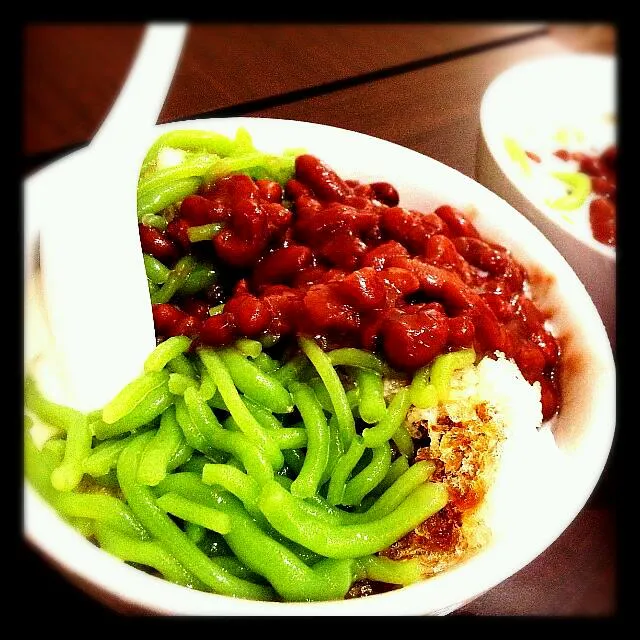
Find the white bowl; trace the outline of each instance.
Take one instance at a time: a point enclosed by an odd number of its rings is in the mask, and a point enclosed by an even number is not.
[[[615,428],[615,369],[611,350],[601,319],[585,289],[562,256],[536,228],[501,198],[466,176],[422,154],[376,138],[328,126],[295,121],[248,118],[233,118],[188,121],[159,126],[139,141],[144,149],[161,133],[170,129],[205,128],[232,136],[240,125],[247,128],[258,148],[277,153],[288,147],[303,147],[333,167],[342,177],[371,182],[383,179],[395,185],[405,206],[425,211],[445,203],[467,209],[481,235],[507,247],[531,273],[531,289],[539,307],[550,314],[553,330],[563,346],[565,365],[560,373],[564,400],[560,414],[541,433],[540,451],[543,459],[528,457],[515,461],[522,470],[514,480],[512,492],[506,492],[494,506],[498,517],[494,540],[484,551],[458,567],[411,586],[378,595],[342,601],[292,604],[244,601],[182,588],[128,566],[94,546],[68,525],[25,482],[24,493],[24,534],[29,541],[67,575],[101,600],[141,608],[160,614],[199,615],[443,615],[457,609],[519,571],[554,542],[578,514],[593,491],[609,455]],[[26,182],[27,191],[41,177],[38,173]],[[37,341],[37,337],[27,333],[27,340]]]
[[[594,239],[589,225],[587,207],[565,215],[548,205],[555,181],[546,178],[549,169],[564,170],[558,166],[549,164],[550,153],[567,142],[576,150],[603,151],[606,146],[617,142],[615,120],[617,113],[616,59],[612,56],[595,54],[566,54],[541,57],[518,64],[503,72],[491,82],[482,99],[480,117],[481,130],[476,165],[476,179],[506,200],[535,224],[563,255],[583,282],[602,317],[611,342],[615,350],[616,294],[616,249]],[[505,149],[505,138],[512,138],[528,151],[544,150],[543,161],[538,170],[536,163],[529,164],[535,170],[527,176]],[[569,139],[565,141],[554,139],[558,132],[565,132]]]

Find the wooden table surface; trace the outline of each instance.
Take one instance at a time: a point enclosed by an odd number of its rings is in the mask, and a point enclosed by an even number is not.
[[[417,23],[328,24],[228,23],[191,25],[175,76],[158,121],[162,123],[201,117],[241,115],[305,120],[363,132],[419,151],[473,177],[479,125],[479,107],[484,90],[495,76],[516,62],[551,53],[572,52],[617,53],[616,25],[599,23]],[[25,176],[65,153],[87,143],[105,117],[122,84],[142,36],[143,24],[37,24],[24,25],[22,172]],[[614,451],[591,498],[570,526],[546,551],[515,575],[449,616],[480,616],[612,618],[619,613]],[[31,552],[24,561],[41,576],[41,587],[48,592],[79,600],[85,612],[108,613],[107,609],[75,590]]]

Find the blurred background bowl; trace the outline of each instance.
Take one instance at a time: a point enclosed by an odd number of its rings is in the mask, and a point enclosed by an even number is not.
[[[488,87],[481,102],[480,123],[481,127],[476,166],[476,179],[503,198],[535,224],[564,256],[582,281],[600,313],[612,346],[615,351],[616,325],[616,248],[594,240],[588,221],[588,205],[571,216],[549,206],[546,201],[552,194],[548,187],[555,181],[540,179],[543,174],[531,162],[534,172],[527,175],[506,148],[505,139],[512,139],[524,150],[536,152],[541,149],[550,157],[553,150],[563,148],[600,151],[612,144],[617,144],[616,133],[616,62],[614,56],[595,54],[564,54],[541,57],[515,65],[497,76]],[[540,166],[547,166],[550,170],[564,170],[556,164],[550,165],[544,159]]]

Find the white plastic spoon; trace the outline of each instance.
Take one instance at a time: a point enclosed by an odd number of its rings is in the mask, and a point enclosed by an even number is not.
[[[101,407],[127,383],[141,373],[144,360],[155,346],[154,326],[137,226],[136,193],[139,170],[172,79],[182,49],[187,27],[183,25],[152,25],[146,28],[142,43],[126,82],[110,112],[89,146],[55,163],[29,179],[25,185],[26,234],[40,231],[40,260],[45,306],[55,346],[66,375],[69,404],[85,412]]]

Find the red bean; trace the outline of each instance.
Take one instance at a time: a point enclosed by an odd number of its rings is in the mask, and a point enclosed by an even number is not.
[[[168,263],[173,262],[180,257],[180,251],[176,244],[164,231],[139,223],[138,228],[142,251],[151,255],[163,263]]]
[[[559,344],[555,338],[547,332],[540,328],[536,328],[530,335],[529,340],[539,348],[543,354],[545,359],[546,367],[554,367],[559,363],[560,351]]]
[[[226,216],[221,213],[221,208],[218,203],[200,195],[192,195],[185,197],[180,206],[179,216],[188,222],[190,226],[198,226],[221,220]]]
[[[246,240],[239,238],[229,229],[224,229],[214,236],[212,241],[218,258],[224,262],[234,267],[249,267],[257,262],[262,252],[266,246],[266,238],[254,238],[250,240]]]
[[[617,187],[616,183],[606,178],[602,177],[593,177],[591,181],[592,189],[596,194],[610,198],[615,201],[616,197]]]
[[[364,242],[358,238],[345,233],[336,234],[336,236],[331,243],[327,243],[316,250],[318,256],[323,258],[333,265],[337,267],[351,271],[358,268],[361,259],[364,255],[366,251],[366,246]]]
[[[612,172],[616,172],[617,162],[617,145],[611,145],[602,152],[601,156],[601,160],[604,165]]]
[[[372,199],[363,195],[352,194],[344,197],[343,204],[350,206],[361,211],[361,212],[370,211],[374,212],[380,209],[380,204],[371,200]]]
[[[469,283],[473,281],[475,275],[471,266],[459,253],[456,246],[452,240],[443,234],[435,234],[428,239],[426,244],[424,256],[427,262],[436,266],[455,271],[462,279],[465,283]]]
[[[316,333],[346,335],[356,333],[359,326],[359,317],[355,310],[342,299],[336,283],[314,285],[308,290],[303,300],[305,315],[305,325],[311,328],[311,335]]]
[[[500,251],[491,246],[479,238],[469,237],[454,237],[453,243],[458,252],[471,264],[494,275],[501,275],[507,270],[509,259],[505,251]]]
[[[278,203],[267,203],[262,207],[267,223],[267,228],[270,238],[277,238],[284,237],[284,232],[290,229],[289,225],[290,225],[293,215],[290,210]]]
[[[235,295],[224,305],[224,312],[233,317],[238,334],[253,338],[266,330],[271,320],[271,313],[267,305],[256,297],[250,294],[244,294],[242,295]]]
[[[202,321],[203,320],[193,315],[187,314],[184,318],[175,325],[173,335],[184,335],[195,339],[199,334]]]
[[[541,349],[536,345],[527,342],[521,341],[513,357],[523,375],[529,382],[533,382],[541,378],[546,364],[545,356]]]
[[[590,176],[601,176],[606,174],[606,170],[602,162],[597,158],[587,156],[583,157],[579,164],[580,171]]]
[[[219,179],[207,187],[204,191],[205,196],[215,200],[221,200],[228,201],[248,199],[257,199],[260,194],[259,189],[255,182],[250,176],[242,174],[233,174]]]
[[[383,278],[371,267],[365,267],[349,274],[337,284],[337,289],[343,298],[358,311],[368,311],[380,307],[384,301],[386,292]]]
[[[380,330],[382,343],[386,359],[395,369],[412,371],[428,363],[443,351],[447,341],[448,333],[448,322],[446,316],[431,310],[414,314],[408,314],[396,309],[386,316]]]
[[[375,212],[360,211],[353,207],[337,203],[332,203],[318,211],[309,212],[300,216],[295,226],[296,234],[302,241],[314,246],[331,244],[336,233],[345,231],[352,235],[360,235],[378,223],[378,216]]]
[[[200,340],[203,344],[211,346],[223,346],[231,343],[235,337],[235,326],[233,316],[224,312],[208,317],[202,324],[200,330]]]
[[[420,214],[401,207],[382,208],[380,216],[380,227],[385,237],[401,243],[411,252],[415,254],[420,254],[424,252],[427,240],[431,235],[442,233],[445,227],[440,218],[434,214],[428,213]]]
[[[254,285],[259,286],[265,283],[285,283],[289,284],[299,271],[311,263],[313,256],[312,249],[303,245],[291,244],[285,247],[282,247],[263,257],[257,266],[254,279]]]
[[[437,208],[434,213],[441,218],[449,231],[451,236],[463,236],[479,238],[480,235],[471,222],[462,211],[449,205],[444,205]]]
[[[211,305],[208,302],[194,298],[189,297],[180,302],[180,305],[184,311],[190,315],[203,320],[209,317],[209,310]]]
[[[286,335],[295,330],[300,320],[304,292],[299,289],[295,289],[284,285],[274,285],[265,289],[261,297],[269,310],[272,318],[268,331],[269,335],[277,336]]]
[[[255,238],[265,237],[267,230],[267,222],[262,208],[256,200],[248,199],[236,200],[233,204],[231,223],[232,229],[239,239],[250,241]]]
[[[282,186],[276,181],[265,179],[259,179],[255,181],[259,191],[260,197],[268,202],[279,203],[282,201],[283,191]]]
[[[611,246],[616,246],[616,206],[610,199],[602,198],[595,198],[590,205],[589,216],[592,232],[595,239],[604,244]]]
[[[394,186],[387,182],[376,182],[370,184],[371,189],[373,190],[374,198],[386,206],[393,207],[397,206],[399,202],[399,195]]]
[[[362,260],[362,266],[371,266],[378,270],[384,269],[387,259],[394,257],[409,257],[409,253],[403,245],[393,239],[382,243],[376,247],[367,251]]]
[[[417,276],[409,270],[396,267],[389,267],[379,272],[384,279],[385,284],[391,287],[398,297],[404,298],[418,291],[420,287],[420,282]]]
[[[513,319],[516,313],[516,309],[509,298],[505,298],[502,291],[496,292],[487,292],[482,295],[483,300],[487,303],[499,321],[505,323]]]
[[[338,175],[334,170],[324,164],[316,157],[308,154],[304,154],[297,157],[295,163],[295,178],[310,188],[317,197],[321,200],[332,202],[340,202],[351,192],[349,187]]]
[[[374,190],[370,184],[362,184],[357,181],[353,180],[347,180],[346,182],[352,189],[353,195],[363,197],[370,200],[376,196]]]
[[[186,329],[193,325],[193,321],[189,321],[190,315],[172,304],[168,303],[152,304],[152,313],[156,334],[166,337],[170,337],[178,335],[187,335],[182,333],[182,329]]]
[[[310,188],[294,178],[290,178],[285,185],[284,196],[291,201],[296,201],[302,197],[313,197],[313,195]]]
[[[554,383],[547,378],[543,377],[537,380],[540,384],[541,390],[541,399],[543,420],[549,420],[557,413],[559,406],[559,393]]]
[[[166,233],[176,244],[180,246],[183,252],[187,252],[191,243],[188,234],[189,225],[185,219],[175,218],[167,224]]]
[[[448,344],[455,348],[469,347],[473,345],[475,334],[475,328],[472,320],[467,315],[461,315],[450,318],[448,329]]]

